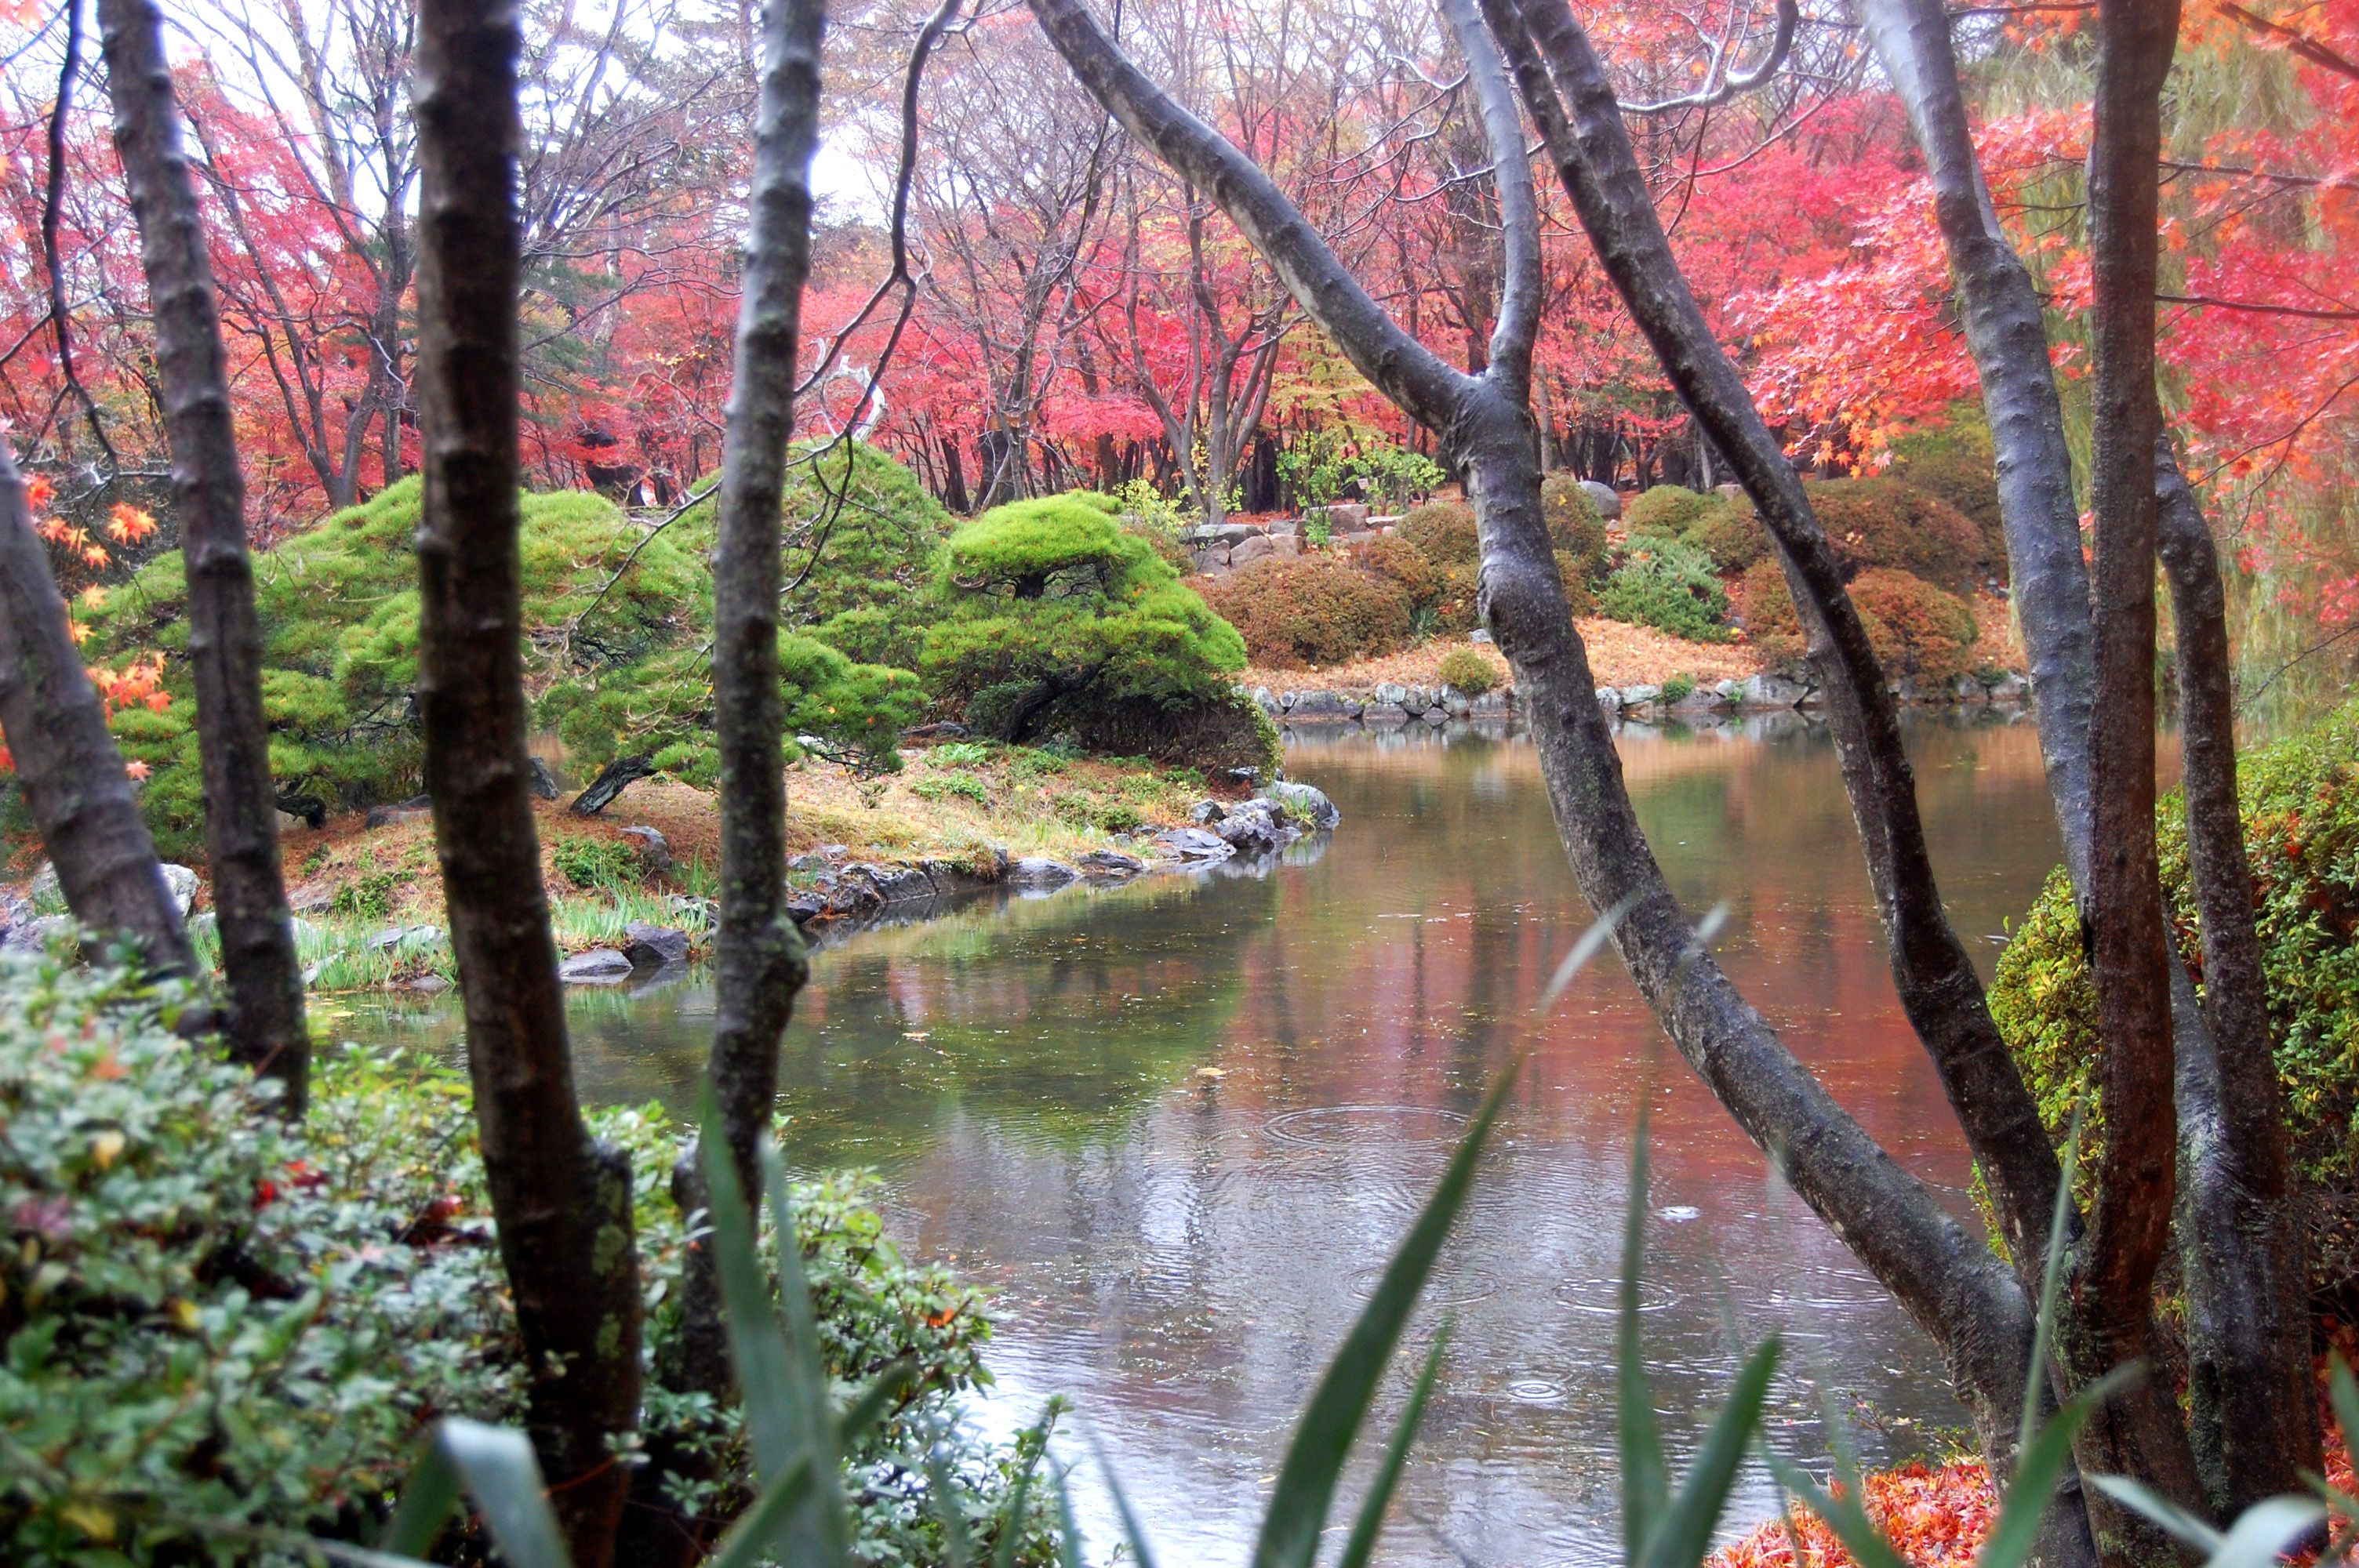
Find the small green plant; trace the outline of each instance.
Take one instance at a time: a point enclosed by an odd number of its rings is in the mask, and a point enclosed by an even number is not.
[[[363,874],[337,889],[331,901],[331,911],[337,914],[362,921],[380,921],[389,917],[393,909],[394,893],[405,879],[397,870],[382,870]]]
[[[989,762],[998,752],[999,749],[989,742],[958,741],[934,747],[926,756],[926,761],[936,766],[948,767],[973,766]]]
[[[1691,695],[1697,687],[1693,677],[1685,674],[1675,674],[1661,683],[1660,700],[1665,706],[1673,706],[1682,701]]]
[[[1307,515],[1303,522],[1303,534],[1309,544],[1315,548],[1324,549],[1331,544],[1332,537],[1332,522],[1329,514],[1321,511]]]
[[[913,793],[929,801],[939,801],[946,795],[955,795],[981,806],[989,806],[989,795],[983,781],[970,773],[960,772],[930,776],[918,780],[910,785]]]
[[[1486,695],[1499,685],[1498,674],[1491,662],[1470,647],[1454,649],[1442,656],[1438,667],[1438,674],[1444,684],[1470,698]]]
[[[1703,553],[1673,541],[1650,538],[1630,542],[1621,563],[1597,595],[1599,611],[1609,618],[1654,628],[1690,641],[1712,643],[1729,641],[1734,633],[1723,623],[1728,608],[1727,595]]]
[[[559,872],[578,888],[585,892],[634,886],[644,881],[637,851],[627,842],[585,836],[558,840],[552,850],[551,860]]]

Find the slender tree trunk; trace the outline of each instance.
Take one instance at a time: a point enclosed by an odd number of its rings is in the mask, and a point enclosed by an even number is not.
[[[103,702],[90,680],[71,633],[70,618],[31,516],[26,488],[5,442],[0,442],[0,724],[22,793],[75,919],[98,935],[93,957],[113,939],[136,942],[152,973],[196,979],[196,967],[182,922],[106,722]]]
[[[2159,432],[2154,348],[2160,93],[2176,45],[2177,0],[2101,0],[2091,185],[2096,436],[2091,490],[2095,525],[2096,699],[2091,741],[2093,850],[2085,931],[2096,985],[2102,1052],[2098,1073],[2105,1133],[2089,1233],[2072,1260],[2072,1306],[2058,1337],[2061,1361],[2075,1384],[2150,1356],[2152,1282],[2167,1245],[2177,1176],[2169,946],[2163,914],[2155,833],[2156,442]],[[2183,1425],[2165,1401],[2122,1398],[2085,1429],[2077,1452],[2083,1469],[2137,1474],[2185,1507],[2203,1506]],[[2152,1562],[2170,1547],[2144,1522],[2092,1502],[2101,1554],[2109,1563]]]
[[[516,10],[503,0],[422,0],[415,94],[421,166],[418,384],[426,492],[419,539],[421,605],[418,687],[437,842],[466,1014],[468,1054],[482,1150],[529,1376],[527,1420],[577,1568],[606,1568],[627,1482],[615,1445],[634,1430],[639,1396],[640,1296],[626,1159],[591,1141],[578,1110],[530,796],[521,652],[517,427],[519,258],[514,170],[518,144]]]
[[[300,971],[282,875],[261,678],[264,643],[255,612],[244,512],[245,486],[238,459],[214,287],[192,180],[182,144],[179,107],[152,0],[101,0],[100,14],[118,148],[141,238],[143,264],[151,299],[188,586],[190,659],[196,688],[208,857],[228,1000],[226,1035],[234,1056],[283,1083],[286,1111],[299,1118],[307,1098],[309,1053]]]
[[[2205,1031],[2180,1031],[2179,1106],[2183,1222],[2178,1230],[2188,1279],[2191,1431],[2199,1469],[2216,1516],[2230,1519],[2263,1498],[2300,1489],[2302,1471],[2322,1471],[2321,1439],[2312,1383],[2306,1227],[2289,1164],[2237,786],[2231,658],[2223,588],[2212,534],[2165,438],[2156,445],[2158,546],[2173,599],[2190,864],[2202,934]]]

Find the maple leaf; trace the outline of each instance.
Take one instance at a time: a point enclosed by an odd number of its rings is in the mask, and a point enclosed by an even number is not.
[[[117,503],[113,509],[111,520],[106,528],[107,535],[122,544],[136,545],[156,533],[158,525],[150,514],[122,503]]]
[[[146,762],[135,759],[125,763],[125,770],[126,776],[135,781],[144,781],[148,778],[150,771],[149,766]]]

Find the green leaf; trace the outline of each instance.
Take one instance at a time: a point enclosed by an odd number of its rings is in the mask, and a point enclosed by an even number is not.
[[[2292,1496],[2277,1496],[2252,1504],[2233,1524],[2223,1543],[2213,1552],[2206,1568],[2273,1568],[2282,1553],[2289,1550],[2299,1539],[2327,1518],[2325,1508],[2309,1499]]]
[[[886,1366],[844,1411],[837,1422],[839,1445],[848,1447],[882,1420],[917,1376],[918,1365],[915,1355],[906,1354]]]
[[[1033,1479],[1045,1450],[1046,1433],[1056,1408],[1054,1401],[1035,1430],[1041,1433],[1041,1444],[1027,1451],[1012,1487],[1007,1513],[994,1556],[994,1568],[1015,1568],[1026,1520],[1028,1517],[1029,1496]]]
[[[1759,1427],[1760,1414],[1780,1353],[1780,1341],[1774,1336],[1755,1349],[1741,1370],[1729,1400],[1715,1418],[1675,1498],[1650,1534],[1646,1553],[1637,1560],[1637,1568],[1697,1568],[1711,1549],[1712,1540],[1745,1452]]]
[[[1626,1205],[1616,1333],[1617,1443],[1622,1472],[1622,1498],[1625,1563],[1640,1563],[1669,1491],[1668,1468],[1644,1361],[1639,1300],[1648,1184],[1648,1116],[1642,1107],[1633,1147],[1629,1197]]]
[[[708,1088],[700,1152],[705,1168],[712,1246],[746,1417],[748,1435],[764,1482],[776,1484],[810,1441],[800,1405],[791,1392],[797,1378],[793,1358],[772,1306],[770,1286],[757,1249],[754,1217],[731,1156],[716,1103]],[[795,1251],[791,1230],[782,1232],[781,1253]]]
[[[2226,1543],[2227,1537],[2205,1520],[2191,1514],[2131,1477],[2102,1475],[2088,1476],[2089,1483],[2125,1509],[2142,1516],[2173,1536],[2202,1551],[2208,1558]]]
[[[1139,1568],[1155,1568],[1156,1559],[1142,1526],[1101,1444],[1093,1433],[1091,1444],[1109,1490],[1114,1498],[1129,1545]]]
[[[398,1504],[379,1541],[381,1551],[404,1557],[423,1558],[433,1546],[459,1499],[462,1485],[459,1471],[441,1442],[439,1425],[421,1445],[418,1458],[402,1490]]]
[[[1083,1553],[1082,1535],[1072,1510],[1066,1470],[1052,1465],[1050,1470],[1055,1489],[1059,1520],[1058,1541],[1060,1568],[1089,1568]]]
[[[2027,1370],[2027,1383],[2017,1442],[2018,1454],[2027,1453],[2034,1443],[2038,1412],[2047,1385],[2047,1367],[2058,1307],[2066,1243],[2073,1208],[2073,1192],[2086,1107],[2084,1099],[2076,1099],[2061,1164],[2044,1262],[2033,1346]]]
[[[520,1431],[448,1417],[439,1423],[435,1443],[443,1449],[463,1482],[508,1568],[570,1568],[571,1559],[546,1492],[530,1442]]]
[[[946,1568],[969,1568],[973,1562],[973,1549],[957,1480],[943,1455],[943,1445],[939,1433],[936,1440],[929,1443],[924,1456],[929,1500],[941,1527]]]
[[[1306,1409],[1282,1466],[1256,1548],[1253,1568],[1311,1568],[1340,1473],[1377,1387],[1451,1225],[1470,1193],[1480,1154],[1517,1074],[1517,1065],[1511,1065],[1484,1100],[1432,1197],[1389,1263],[1372,1299],[1356,1320]]]
[[[1372,1480],[1336,1568],[1364,1568],[1370,1560],[1386,1511],[1439,1373],[1449,1336],[1447,1324],[1436,1336],[1376,1475]]]
[[[2134,1366],[2119,1368],[2082,1390],[2039,1429],[2030,1444],[2019,1450],[2016,1472],[2005,1491],[1996,1520],[1977,1559],[1977,1568],[2021,1568],[2036,1548],[2040,1519],[2052,1500],[2056,1485],[2071,1459],[2071,1444],[2078,1432],[2107,1398],[2134,1381],[2142,1369]]]
[[[790,1547],[790,1526],[799,1509],[810,1496],[812,1473],[808,1451],[790,1463],[782,1476],[766,1487],[753,1505],[734,1521],[704,1568],[755,1568],[755,1564],[783,1558]]]

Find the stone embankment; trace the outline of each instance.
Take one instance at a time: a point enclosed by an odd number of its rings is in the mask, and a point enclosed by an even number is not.
[[[1357,503],[1338,503],[1309,510],[1302,517],[1252,522],[1234,521],[1189,528],[1181,535],[1200,573],[1215,577],[1266,557],[1290,558],[1301,555],[1309,532],[1323,521],[1331,546],[1345,547],[1392,533],[1401,519],[1397,515],[1372,515],[1370,506]]]
[[[1453,720],[1506,720],[1517,716],[1516,694],[1511,687],[1474,696],[1446,686],[1430,687],[1383,683],[1365,689],[1274,689],[1264,685],[1246,694],[1274,719],[1281,723],[1444,724]],[[1706,719],[1717,715],[1816,708],[1821,696],[1813,685],[1773,674],[1756,674],[1741,680],[1728,679],[1680,691],[1651,684],[1600,687],[1598,701],[1609,719],[1651,722]],[[1903,703],[2018,705],[2029,699],[2029,685],[2020,674],[2004,671],[1988,680],[1963,675],[1947,687],[1926,690],[1907,680],[1897,684],[1894,691]]]

